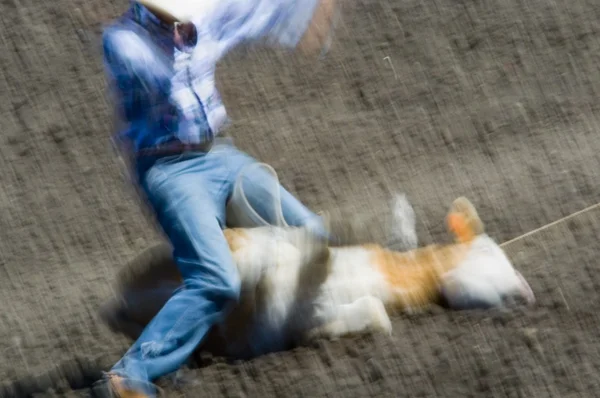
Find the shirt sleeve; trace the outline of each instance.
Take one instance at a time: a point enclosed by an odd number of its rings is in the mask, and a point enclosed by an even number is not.
[[[116,108],[116,112],[123,121],[128,122],[144,117],[151,99],[162,92],[167,92],[170,83],[167,71],[162,64],[156,61],[156,54],[152,52],[147,43],[134,31],[122,28],[110,27],[103,32],[103,58],[105,73]]]
[[[196,11],[197,17],[191,19],[198,31],[199,51],[202,43],[215,50],[215,56],[221,57],[236,46],[244,42],[250,42],[266,40],[268,44],[294,48],[299,44],[311,21],[319,0],[207,0],[205,9]]]
[[[141,142],[140,131],[144,131],[145,126],[161,123],[166,116],[160,109],[153,105],[159,96],[165,96],[170,86],[169,72],[149,43],[133,27],[116,24],[104,29],[102,39],[104,69],[113,108],[113,127],[116,131],[112,135],[111,142],[124,166],[124,170],[130,180],[136,182],[135,174],[133,170],[134,162],[134,154]]]

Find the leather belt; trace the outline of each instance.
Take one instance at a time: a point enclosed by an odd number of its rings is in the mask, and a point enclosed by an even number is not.
[[[136,155],[137,157],[152,156],[162,156],[175,155],[182,154],[188,152],[208,152],[211,148],[213,143],[212,141],[200,144],[185,144],[180,142],[176,142],[164,144],[157,147],[151,148],[144,148],[137,151]]]

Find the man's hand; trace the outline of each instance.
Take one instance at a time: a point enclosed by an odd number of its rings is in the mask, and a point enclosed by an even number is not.
[[[309,26],[300,43],[299,44],[299,50],[307,55],[312,55],[319,51],[323,52],[327,51],[328,42],[333,32],[334,25],[337,9],[337,0],[320,0]]]

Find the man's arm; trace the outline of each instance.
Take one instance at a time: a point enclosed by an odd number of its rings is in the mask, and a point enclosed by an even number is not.
[[[199,42],[211,43],[219,49],[219,58],[239,44],[266,39],[268,43],[294,49],[298,47],[306,53],[310,53],[323,49],[330,34],[336,11],[336,0],[222,0],[218,1],[206,1],[206,10],[197,10],[196,17],[191,20],[198,31]]]
[[[127,124],[148,116],[144,114],[147,110],[148,102],[162,93],[167,93],[170,85],[168,70],[157,60],[157,53],[152,51],[148,43],[137,32],[122,27],[110,26],[103,32],[103,57],[105,72],[114,102],[116,115]]]
[[[149,118],[155,117],[149,111],[151,102],[155,96],[166,93],[170,84],[168,72],[162,63],[157,62],[157,53],[152,51],[149,45],[140,34],[129,28],[119,25],[114,25],[106,28],[103,34],[103,59],[106,77],[114,111],[114,119],[117,132],[113,137],[115,146],[129,173],[131,168],[133,144],[135,144],[124,136],[138,125],[147,123]]]

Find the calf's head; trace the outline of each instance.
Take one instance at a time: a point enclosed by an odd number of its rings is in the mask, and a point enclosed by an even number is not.
[[[441,294],[448,307],[455,309],[466,309],[499,307],[507,305],[510,300],[516,298],[523,299],[529,304],[535,303],[535,297],[528,283],[519,271],[517,271],[500,246],[486,234],[484,225],[472,203],[462,196],[454,201],[447,217],[448,228],[453,234],[457,243],[468,246],[465,257],[451,270],[441,277]]]

